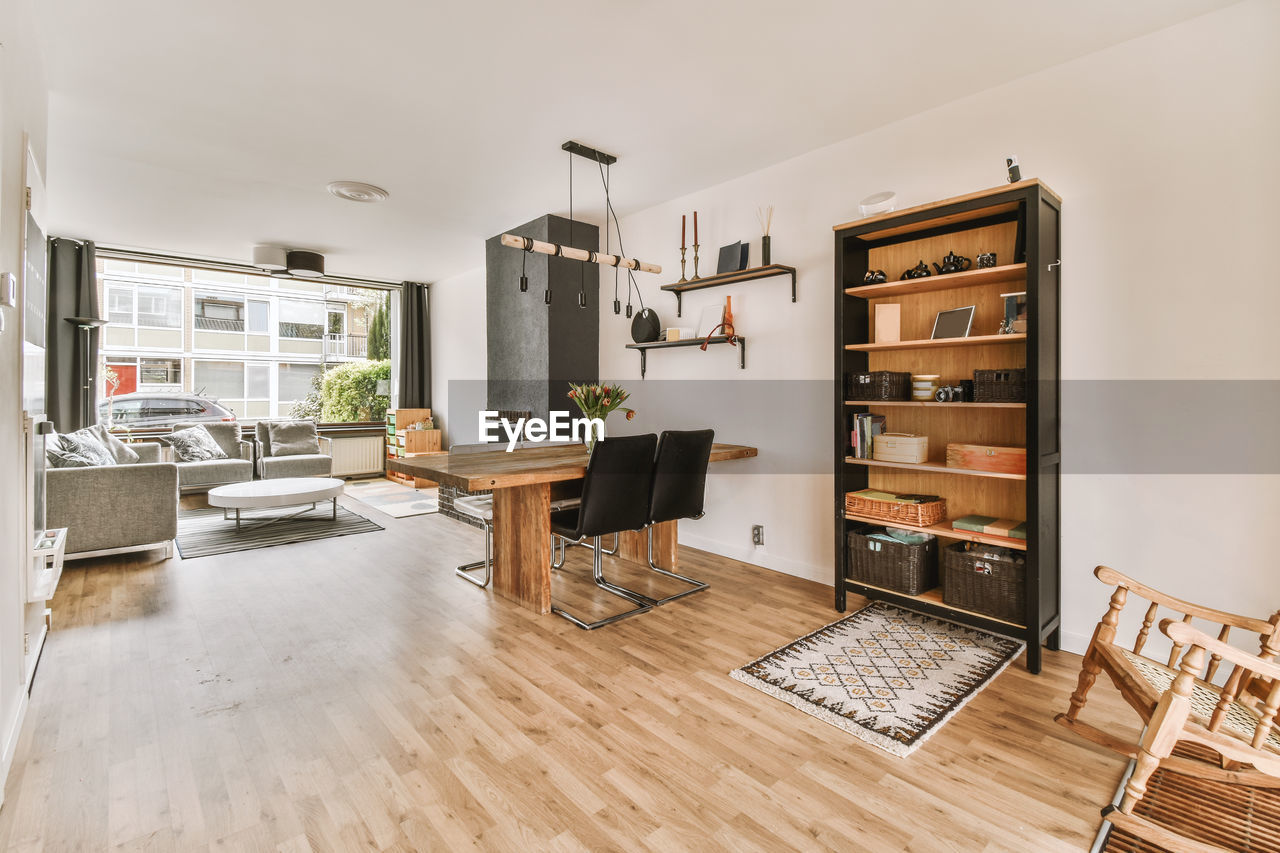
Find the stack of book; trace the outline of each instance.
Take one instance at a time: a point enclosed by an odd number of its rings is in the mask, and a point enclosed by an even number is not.
[[[854,414],[851,435],[851,455],[855,458],[871,458],[873,451],[873,440],[875,436],[885,432],[885,416],[869,412]]]
[[[991,535],[1024,540],[1027,538],[1026,522],[978,515],[969,515],[952,520],[952,528]]]

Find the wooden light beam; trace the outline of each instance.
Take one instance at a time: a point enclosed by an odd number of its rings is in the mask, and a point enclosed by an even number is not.
[[[661,266],[631,258],[579,249],[574,247],[555,244],[509,234],[502,234],[500,238],[502,245],[552,256],[559,256],[581,261],[657,274],[662,272]]]

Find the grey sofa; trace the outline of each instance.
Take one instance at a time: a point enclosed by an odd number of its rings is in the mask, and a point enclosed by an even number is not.
[[[267,421],[259,421],[255,426],[256,446],[256,466],[257,474],[260,479],[273,479],[295,477],[329,477],[332,470],[331,441],[323,437],[318,438],[321,453],[299,455],[273,456]]]
[[[250,442],[241,440],[241,426],[237,423],[201,423],[228,458],[212,460],[187,462],[177,461],[180,490],[206,490],[215,486],[252,480],[254,476],[253,454],[255,446]],[[183,422],[174,424],[173,431],[189,428],[198,424]]]
[[[68,528],[66,556],[70,558],[90,556],[101,551],[163,546],[169,554],[177,531],[179,480],[178,468],[174,463],[160,462],[160,444],[142,443],[130,446],[141,457],[137,463],[95,467],[48,469],[46,483],[46,525],[51,528]]]

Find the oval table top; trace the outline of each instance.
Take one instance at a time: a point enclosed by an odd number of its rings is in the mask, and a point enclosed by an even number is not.
[[[288,506],[331,499],[343,494],[344,481],[336,478],[309,477],[305,478],[287,478],[260,480],[229,484],[217,487],[208,491],[208,503],[215,507],[240,508],[258,508]]]

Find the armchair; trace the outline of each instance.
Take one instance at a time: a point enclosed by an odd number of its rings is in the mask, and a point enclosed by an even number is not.
[[[201,423],[228,458],[203,461],[176,462],[178,468],[180,489],[184,491],[195,490],[206,490],[215,486],[252,480],[254,475],[253,452],[254,446],[251,442],[242,440],[240,423]],[[174,424],[173,431],[194,427],[195,423],[182,422]]]
[[[271,422],[260,421],[255,425],[256,469],[259,479],[272,479],[292,477],[329,477],[332,470],[332,440],[322,437],[317,437],[319,452],[315,453],[276,455],[271,440]],[[276,422],[280,423],[304,423],[302,422]]]

